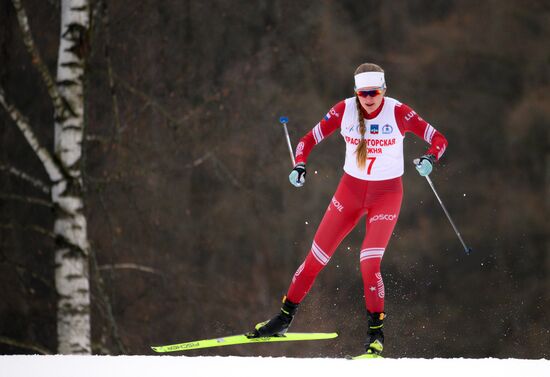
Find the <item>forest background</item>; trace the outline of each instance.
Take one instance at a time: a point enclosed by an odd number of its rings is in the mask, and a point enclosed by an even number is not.
[[[287,115],[293,145],[337,102],[353,94],[353,71],[362,62],[376,62],[385,68],[389,95],[406,103],[449,138],[449,149],[430,176],[473,253],[467,257],[425,180],[417,175],[411,161],[425,151],[426,143],[410,134],[405,141],[405,194],[400,218],[382,263],[386,292],[386,355],[396,357],[550,357],[550,259],[548,255],[550,83],[550,3],[546,1],[213,1],[95,0],[92,8],[85,81],[86,123],[82,162],[85,210],[92,255],[90,278],[92,293],[92,351],[101,354],[150,354],[149,345],[214,337],[243,332],[276,313],[293,274],[309,250],[313,236],[343,171],[344,144],[337,133],[315,148],[309,159],[306,185],[299,190],[289,185],[290,160],[278,118]],[[53,252],[56,240],[43,231],[53,227],[53,209],[22,197],[48,199],[48,195],[12,173],[15,168],[47,182],[47,174],[8,114],[0,110],[0,354],[34,353],[38,349],[56,353],[56,299]],[[197,351],[190,355],[341,356],[360,352],[367,332],[358,253],[365,228],[364,219],[341,245],[301,306],[292,328],[296,331],[339,331],[338,341],[232,347]],[[43,145],[53,145],[52,104],[26,50],[11,1],[0,0],[0,83],[10,98],[27,115]],[[48,69],[55,70],[59,40],[59,1],[24,0],[33,34]]]

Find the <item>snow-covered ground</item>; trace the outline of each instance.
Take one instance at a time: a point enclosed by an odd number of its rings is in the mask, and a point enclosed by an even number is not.
[[[400,359],[352,360],[321,358],[273,358],[251,357],[197,357],[173,356],[0,356],[0,377],[103,377],[110,376],[123,377],[128,376],[132,377],[149,376],[160,377],[185,376],[224,377],[228,376],[281,377],[316,377],[320,376],[343,377],[357,377],[361,376],[386,377],[394,376],[405,377],[455,377],[499,377],[508,376],[519,377],[550,376],[550,360],[492,359]]]

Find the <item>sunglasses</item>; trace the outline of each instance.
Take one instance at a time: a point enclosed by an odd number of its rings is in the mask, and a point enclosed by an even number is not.
[[[383,93],[383,89],[379,88],[378,89],[368,90],[362,90],[356,91],[356,94],[357,96],[365,98],[369,96],[371,97],[375,97]]]

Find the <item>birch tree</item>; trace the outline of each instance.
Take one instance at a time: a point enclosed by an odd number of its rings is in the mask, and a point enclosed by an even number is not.
[[[53,232],[56,238],[55,263],[55,286],[58,294],[57,315],[58,353],[65,354],[91,354],[90,293],[89,267],[90,245],[88,240],[86,219],[84,213],[82,166],[81,161],[84,130],[84,88],[83,83],[86,57],[89,49],[90,7],[89,0],[61,0],[61,23],[56,76],[54,80],[43,62],[33,39],[24,6],[20,0],[12,0],[15,9],[25,45],[31,55],[33,64],[38,70],[48,90],[49,98],[53,105],[54,147],[52,152],[42,145],[28,120],[16,106],[9,101],[4,89],[0,86],[0,103],[23,134],[33,151],[40,160],[49,178],[51,199],[55,209]]]

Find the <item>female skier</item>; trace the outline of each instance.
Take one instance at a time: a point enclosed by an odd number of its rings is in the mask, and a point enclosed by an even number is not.
[[[360,264],[363,282],[368,325],[366,344],[366,353],[375,356],[382,352],[384,340],[383,330],[384,310],[384,286],[380,270],[381,261],[398,217],[402,200],[402,176],[404,172],[403,141],[406,132],[412,132],[431,145],[416,165],[419,175],[425,176],[431,173],[433,164],[441,158],[447,146],[445,137],[424,120],[411,108],[390,97],[385,97],[386,87],[384,71],[377,64],[365,63],[357,68],[354,75],[355,95],[336,104],[317,125],[300,140],[295,152],[296,164],[289,176],[291,184],[300,188],[305,182],[307,158],[313,147],[338,129],[346,142],[346,153],[343,176],[314,237],[309,253],[294,275],[279,314],[270,320],[257,324],[252,336],[260,337],[281,335],[286,332],[297,310],[298,306],[310,289],[317,275],[329,261],[339,244],[366,213],[366,230],[360,253]]]

